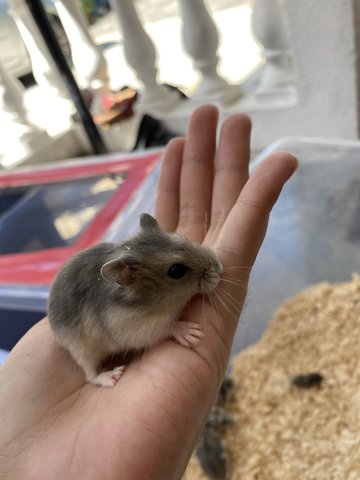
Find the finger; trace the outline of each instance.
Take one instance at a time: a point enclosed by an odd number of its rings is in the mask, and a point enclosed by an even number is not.
[[[184,151],[180,185],[180,202],[179,223],[178,228],[181,233],[191,239],[200,242],[204,237],[206,227],[206,223],[210,220],[212,189],[214,161],[216,142],[216,131],[218,116],[218,112],[217,108],[206,105],[196,109],[190,120],[187,138]]]
[[[176,229],[179,217],[179,192],[180,176],[185,140],[184,138],[175,138],[169,142],[165,150],[157,190],[155,214],[160,226],[167,231],[172,231]]]
[[[291,154],[278,152],[268,157],[253,173],[241,192],[226,221],[215,245],[216,252],[224,267],[224,271],[221,277],[221,281],[214,294],[213,303],[221,318],[226,318],[226,322],[219,322],[219,317],[210,318],[208,327],[213,329],[226,345],[230,345],[234,334],[246,295],[248,278],[257,254],[265,235],[270,212],[279,195],[284,184],[296,170],[297,160]]]
[[[264,237],[270,212],[280,193],[285,183],[295,171],[297,167],[297,159],[287,152],[278,152],[271,155],[265,160],[260,165],[251,176],[241,192],[225,223],[218,240],[216,249],[225,266],[230,265],[239,267],[252,265],[255,259]]]
[[[251,122],[248,116],[242,114],[238,114],[230,117],[225,121],[221,129],[219,144],[216,155],[212,203],[211,220],[208,236],[209,243],[215,242],[216,234],[220,232],[223,224],[237,199],[240,192],[248,179],[249,173],[248,169],[250,154],[250,144]]]

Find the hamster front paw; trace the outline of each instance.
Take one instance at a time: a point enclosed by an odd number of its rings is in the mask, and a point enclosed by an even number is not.
[[[172,338],[180,344],[188,348],[191,348],[199,344],[200,340],[205,336],[202,330],[200,325],[190,322],[181,321],[177,321],[175,325],[174,330],[172,333]]]
[[[91,383],[97,385],[107,387],[114,387],[120,378],[123,373],[125,369],[125,365],[124,365],[114,368],[113,370],[107,371],[102,372],[93,379],[90,380]]]

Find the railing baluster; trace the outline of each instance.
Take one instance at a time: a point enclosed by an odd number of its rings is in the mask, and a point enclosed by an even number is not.
[[[24,89],[21,83],[15,78],[9,75],[0,63],[0,120],[1,130],[3,133],[0,139],[0,165],[5,168],[10,168],[15,166],[25,157],[50,144],[50,138],[47,133],[34,125],[28,120],[25,106],[24,105]]]
[[[195,67],[201,72],[202,78],[198,89],[194,97],[205,101],[214,100],[218,100],[222,103],[226,104],[230,103],[241,96],[241,91],[238,85],[230,85],[224,78],[220,76],[217,70],[219,60],[217,52],[219,41],[219,37],[217,29],[203,1],[204,0],[179,0],[182,14],[182,21],[183,41],[186,50],[194,60]]]
[[[285,20],[284,12],[281,4],[281,0],[254,0],[253,11],[253,31],[258,41],[263,45],[266,64],[259,85],[257,89],[257,93],[274,93],[287,87],[293,85],[294,80],[291,54]]]
[[[59,77],[56,66],[41,35],[33,18],[29,13],[29,10],[24,0],[9,0],[9,4],[14,19],[20,31],[29,53],[32,65],[33,73],[36,81],[41,87],[53,90],[55,95],[67,98],[69,97],[62,81]]]
[[[174,108],[180,101],[179,95],[158,84],[157,80],[156,51],[151,39],[143,27],[136,10],[133,0],[110,0],[111,5],[117,17],[121,29],[123,33],[125,57],[130,66],[134,69],[138,78],[143,84],[145,89],[141,96],[139,108],[151,113],[160,113],[168,111]]]
[[[75,69],[77,75],[84,80],[91,87],[95,89],[102,87],[107,87],[109,81],[106,61],[101,50],[95,43],[89,33],[87,22],[85,16],[78,6],[78,2],[73,0],[55,0],[55,6],[67,36],[71,50],[71,56]]]

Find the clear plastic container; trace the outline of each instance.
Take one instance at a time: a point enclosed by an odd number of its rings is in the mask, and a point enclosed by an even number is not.
[[[144,211],[151,213],[154,208],[155,194],[162,150],[150,150],[145,153],[122,156],[114,154],[43,166],[0,176],[0,349],[9,350],[33,324],[45,316],[50,285],[58,270],[67,258],[84,248],[101,241],[119,241],[133,234],[138,228],[139,214]]]
[[[256,262],[252,273],[247,301],[240,322],[233,347],[234,353],[255,342],[259,339],[275,312],[283,302],[309,286],[323,281],[336,282],[350,280],[353,272],[360,272],[360,142],[315,139],[298,137],[282,139],[274,143],[254,159],[253,170],[270,153],[277,151],[288,151],[294,153],[299,159],[299,169],[286,185],[278,201],[271,214],[267,235]]]

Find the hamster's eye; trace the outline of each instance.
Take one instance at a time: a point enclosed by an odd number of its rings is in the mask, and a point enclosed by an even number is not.
[[[178,263],[171,266],[168,271],[168,274],[171,278],[176,279],[180,279],[184,277],[186,273],[190,270],[189,267],[179,263]]]

